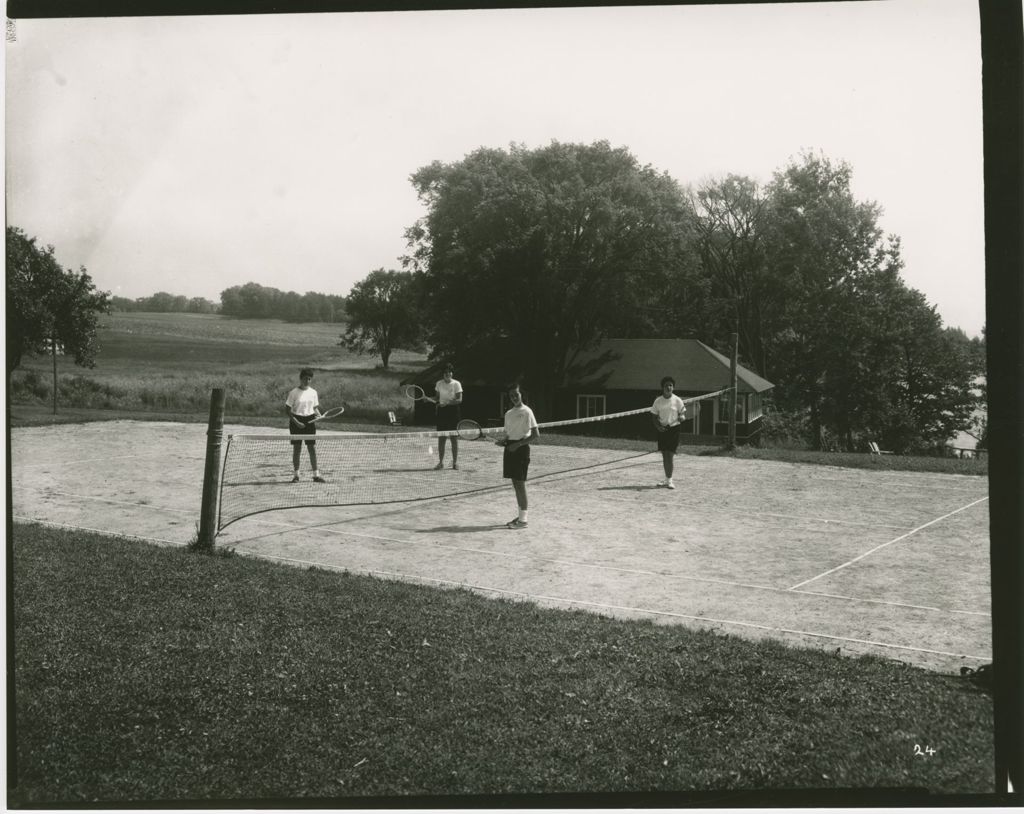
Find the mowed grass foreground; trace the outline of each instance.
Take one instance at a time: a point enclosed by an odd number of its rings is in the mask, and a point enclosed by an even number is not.
[[[14,527],[13,574],[16,785],[9,792],[9,803],[22,806],[75,802],[212,801],[383,796],[786,789],[918,788],[933,793],[989,793],[994,789],[991,697],[963,680],[872,657],[851,658],[705,632],[486,599],[466,591],[437,589],[321,570],[306,570],[235,556],[218,556],[33,525]]]

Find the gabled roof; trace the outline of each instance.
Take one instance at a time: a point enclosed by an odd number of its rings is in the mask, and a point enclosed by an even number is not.
[[[605,390],[657,390],[661,377],[669,375],[675,378],[677,392],[713,392],[730,386],[730,359],[696,339],[610,339],[602,342],[598,347],[580,354],[575,365],[597,364],[603,355],[608,355],[597,368],[580,374],[576,380],[575,388],[590,385]],[[741,365],[737,365],[737,382],[739,392],[761,393],[771,389],[774,385]]]
[[[580,354],[573,367],[583,370],[569,386],[578,390],[589,386],[603,390],[658,390],[661,378],[666,375],[674,376],[677,392],[710,393],[730,386],[730,359],[695,339],[608,339],[595,348]],[[741,365],[737,365],[738,391],[760,393],[772,389],[774,385]],[[438,361],[421,371],[408,375],[399,382],[403,386],[414,382],[429,390],[441,376],[444,361]],[[507,380],[491,369],[489,377],[460,374],[456,367],[456,376],[465,387],[502,386]]]

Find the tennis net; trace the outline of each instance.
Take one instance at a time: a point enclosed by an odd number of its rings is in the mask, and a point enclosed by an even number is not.
[[[492,489],[505,485],[501,469],[502,448],[494,442],[503,437],[502,427],[477,428],[478,440],[467,440],[457,431],[418,431],[370,433],[319,433],[314,437],[318,468],[325,482],[313,482],[305,443],[300,450],[301,481],[292,483],[292,452],[297,436],[281,433],[229,434],[223,457],[217,525],[218,532],[244,517],[280,509],[413,502]],[[530,480],[595,468],[651,454],[652,445],[618,447],[609,444],[563,443],[547,432],[564,428],[576,435],[651,411],[648,407],[597,416],[539,423],[540,438],[530,464]],[[438,444],[440,438],[459,439],[458,470],[452,469],[451,445],[445,450],[444,469],[438,472]],[[683,400],[690,403],[715,398],[729,391],[725,390]]]

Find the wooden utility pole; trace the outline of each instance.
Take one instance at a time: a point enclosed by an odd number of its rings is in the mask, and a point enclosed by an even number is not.
[[[731,333],[730,338],[731,347],[730,380],[729,411],[728,430],[729,434],[728,449],[733,450],[736,446],[736,410],[738,402],[737,384],[738,380],[737,372],[738,360],[738,333]]]
[[[56,326],[54,322],[51,332],[51,349],[53,382],[53,415],[57,416],[58,408],[58,379],[57,356],[57,337]]]

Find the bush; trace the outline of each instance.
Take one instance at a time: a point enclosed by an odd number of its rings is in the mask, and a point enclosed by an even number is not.
[[[793,449],[806,449],[810,448],[811,431],[808,411],[787,412],[779,411],[770,411],[763,417],[759,446],[772,448]]]
[[[70,378],[58,378],[58,402],[68,406],[99,408],[107,408],[116,406],[123,398],[125,393],[107,385],[99,383],[92,379],[84,376],[74,376]]]
[[[38,371],[29,370],[22,372],[16,371],[11,378],[11,387],[10,398],[12,402],[27,403],[44,403],[52,400],[52,390],[50,377],[41,375]]]

